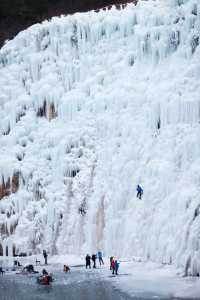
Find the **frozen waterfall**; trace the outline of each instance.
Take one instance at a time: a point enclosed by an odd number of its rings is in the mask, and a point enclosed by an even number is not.
[[[165,263],[172,263],[185,269],[185,273],[195,275],[200,272],[200,100],[200,50],[199,45],[200,23],[200,5],[198,0],[141,1],[137,5],[129,4],[123,10],[113,9],[58,17],[33,26],[17,35],[14,40],[8,41],[0,51],[0,255],[11,255],[16,252],[40,253],[45,246],[51,253],[85,253],[91,251],[103,250],[105,254],[127,257],[137,256]],[[136,198],[136,186],[139,182],[144,187],[144,196],[141,201]],[[86,210],[86,215],[79,214],[80,208]]]

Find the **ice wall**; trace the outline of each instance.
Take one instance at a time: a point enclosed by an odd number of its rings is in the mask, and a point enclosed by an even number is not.
[[[52,253],[84,253],[101,249],[108,255],[131,257],[135,255],[165,263],[173,263],[184,268],[186,274],[197,274],[200,270],[199,264],[200,258],[199,232],[200,146],[200,102],[199,98],[200,74],[199,58],[200,6],[197,0],[179,1],[161,1],[140,1],[137,6],[129,5],[123,10],[112,9],[108,11],[92,12],[57,18],[37,24],[22,32],[0,50],[0,184],[9,180],[17,171],[20,175],[18,190],[0,200],[0,241],[4,254],[12,252],[12,246],[17,252],[38,253],[45,247]],[[135,188],[139,182],[144,188],[143,200],[137,200]]]

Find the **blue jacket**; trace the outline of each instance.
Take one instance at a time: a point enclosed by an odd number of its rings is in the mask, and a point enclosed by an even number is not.
[[[136,190],[138,191],[136,192],[143,193],[143,190],[140,185],[138,185]]]
[[[119,270],[118,269],[120,264],[116,259],[115,264],[115,269]]]
[[[102,258],[102,252],[99,251],[98,254],[98,258]]]

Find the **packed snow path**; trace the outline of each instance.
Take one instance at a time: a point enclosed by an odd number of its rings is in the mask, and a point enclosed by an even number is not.
[[[129,5],[123,10],[93,12],[58,18],[35,25],[19,34],[14,40],[8,42],[0,51],[0,239],[0,255],[11,255],[17,251],[36,254],[46,249],[52,254],[72,253],[76,254],[96,252],[101,249],[107,256],[130,257],[134,255],[183,268],[186,275],[200,275],[200,99],[200,49],[199,45],[200,21],[200,4],[198,0],[139,1],[137,6]],[[136,198],[136,184],[141,184],[145,192],[141,201]],[[83,206],[87,213],[82,217],[78,212]]]

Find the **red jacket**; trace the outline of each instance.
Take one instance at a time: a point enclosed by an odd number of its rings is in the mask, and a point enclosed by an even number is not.
[[[114,270],[115,268],[115,261],[113,260],[112,259],[111,266]]]

